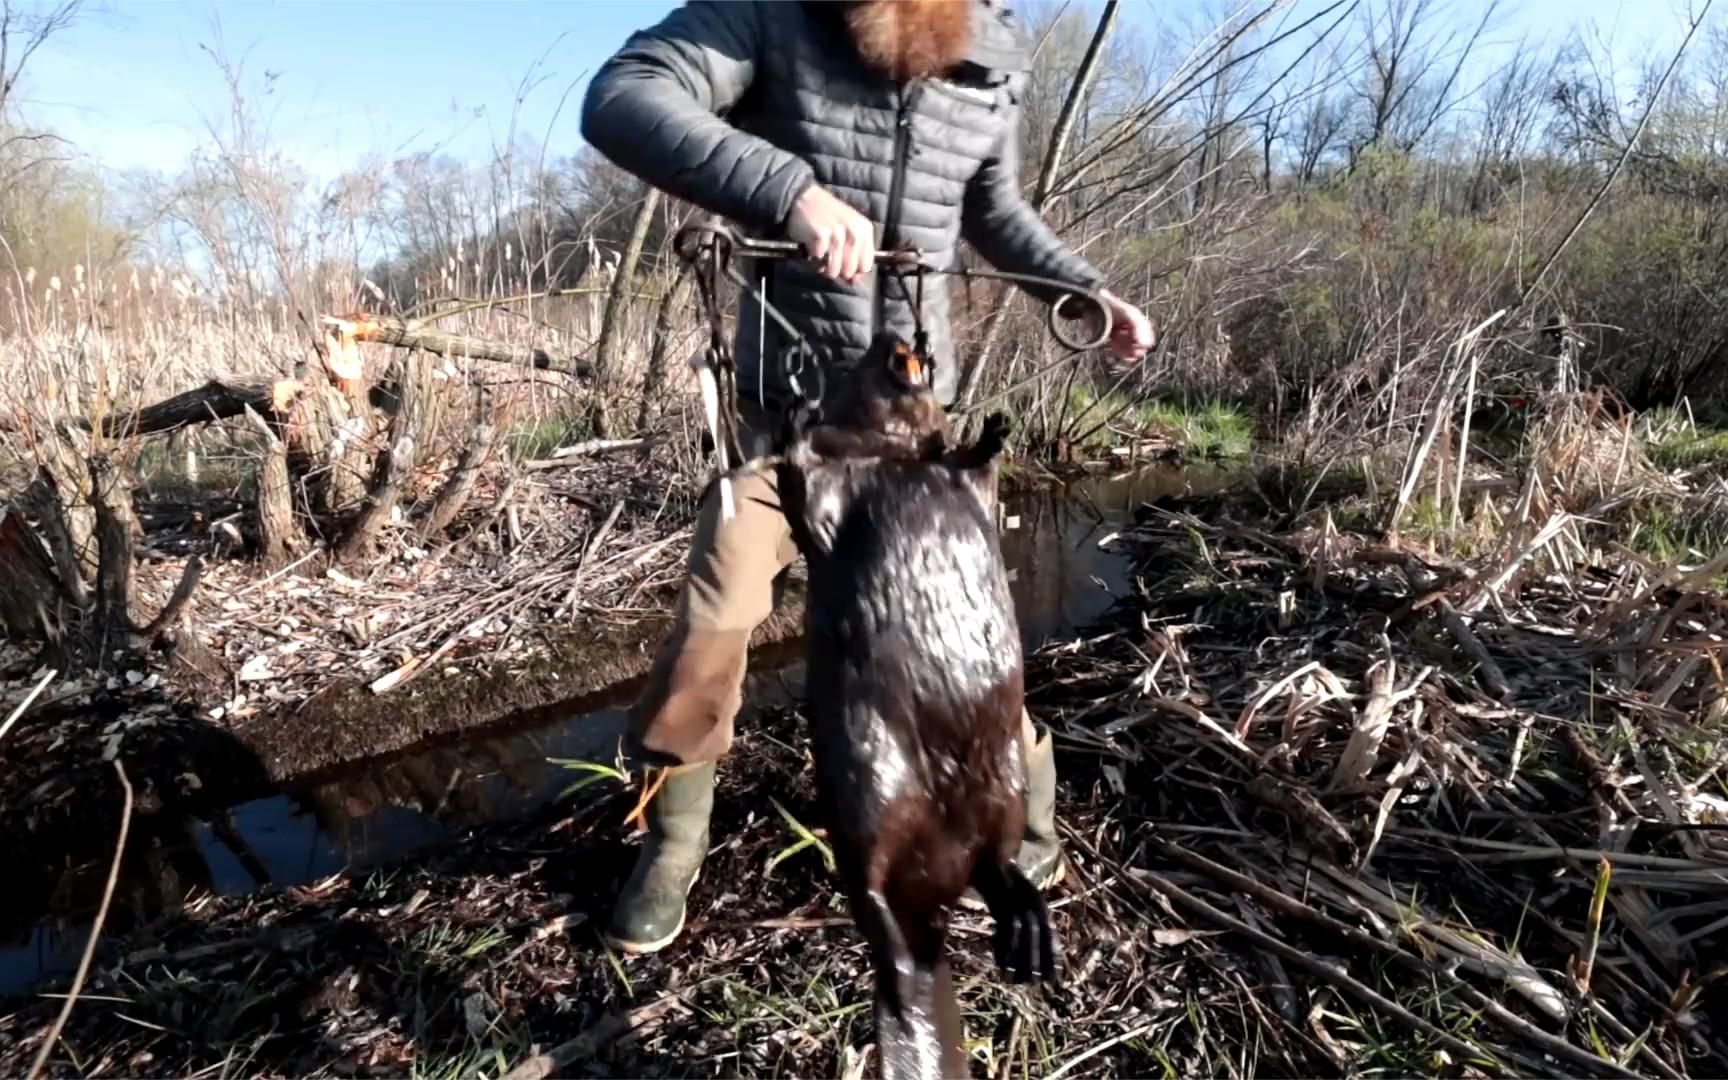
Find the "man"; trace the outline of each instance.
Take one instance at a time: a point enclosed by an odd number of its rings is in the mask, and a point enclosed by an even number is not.
[[[1064,246],[1019,194],[1019,100],[1029,59],[1013,19],[995,0],[691,0],[655,26],[632,35],[593,77],[583,106],[583,137],[602,154],[643,180],[754,233],[803,243],[816,259],[765,261],[751,270],[770,302],[807,336],[817,364],[838,366],[860,359],[879,328],[913,340],[914,300],[893,275],[873,273],[873,252],[909,244],[940,263],[954,259],[962,237],[999,270],[1035,274],[1080,287],[1100,289],[1102,274]],[[686,900],[707,849],[716,761],[730,746],[752,631],[772,614],[779,582],[797,556],[769,475],[746,467],[733,476],[734,517],[721,522],[717,488],[701,507],[673,630],[661,646],[634,711],[633,753],[667,768],[651,780],[644,847],[615,907],[609,937],[625,952],[653,952],[674,940],[684,925]],[[782,334],[747,295],[740,304],[735,341],[744,454],[760,456],[792,391],[781,357]],[[1028,822],[1019,864],[1040,888],[1056,884],[1064,871],[1054,828],[1055,773],[1050,740],[1027,719],[1024,724],[1029,775]],[[944,277],[926,284],[922,313],[940,401],[952,405],[959,375]],[[1139,310],[1109,294],[1112,350],[1123,359],[1141,358],[1152,343],[1151,325]],[[1028,287],[1034,298],[1053,303],[1062,290]]]

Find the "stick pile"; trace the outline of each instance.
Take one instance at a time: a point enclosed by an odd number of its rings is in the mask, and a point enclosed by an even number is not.
[[[1243,524],[1163,510],[1110,542],[1130,547],[1146,573],[1128,611],[1139,627],[1036,658],[1031,707],[1051,719],[1066,745],[1090,755],[1124,841],[1118,858],[1077,837],[1125,899],[1155,902],[1198,927],[1244,936],[1273,964],[1290,964],[1449,1062],[1518,1071],[1674,1076],[1728,1069],[1728,1017],[1719,988],[1728,918],[1728,760],[1720,653],[1726,599],[1709,585],[1728,561],[1662,574],[1631,560],[1613,568],[1574,558],[1562,573],[1545,549],[1566,539],[1565,524],[1537,529],[1477,569],[1429,557],[1408,544],[1338,536],[1329,526],[1277,537]],[[1286,990],[1267,1017],[1274,1043],[1302,1039],[1341,1066],[1359,1059],[1360,1041],[1316,993],[1305,1006]],[[1315,960],[1319,947],[1349,955],[1348,963]],[[1388,967],[1402,973],[1386,984],[1367,975]]]

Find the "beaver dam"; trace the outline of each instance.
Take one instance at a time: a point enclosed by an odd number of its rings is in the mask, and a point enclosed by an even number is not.
[[[1050,899],[1067,966],[1056,992],[1018,991],[994,977],[985,918],[957,915],[955,963],[978,1076],[1317,1075],[1721,1075],[1728,1067],[1728,855],[1720,580],[1728,556],[1679,570],[1597,550],[1589,520],[1527,501],[1470,563],[1442,559],[1410,541],[1340,530],[1324,510],[1271,529],[1263,502],[1242,494],[1165,492],[1130,499],[1137,510],[1100,519],[1072,513],[1050,530],[1022,503],[1022,533],[1060,539],[1017,549],[1031,708],[1056,731],[1069,876]],[[570,721],[431,748],[198,819],[177,846],[159,835],[141,848],[49,1070],[54,1073],[362,1075],[852,1075],[870,1038],[868,963],[807,820],[813,804],[794,668],[775,673],[762,662],[738,746],[721,772],[712,857],[692,896],[692,926],[671,949],[628,962],[604,948],[596,930],[633,853],[620,823],[637,792],[614,775],[546,760],[607,756]],[[6,963],[14,992],[0,1018],[0,1070],[22,1073],[58,1009],[108,862],[100,856],[54,883],[51,921],[23,932]],[[1068,607],[1030,594],[1052,588]]]

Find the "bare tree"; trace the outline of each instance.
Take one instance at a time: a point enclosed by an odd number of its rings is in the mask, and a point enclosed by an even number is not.
[[[1546,105],[1546,90],[1554,78],[1555,56],[1532,49],[1526,39],[1520,42],[1509,59],[1490,80],[1483,96],[1475,164],[1470,182],[1469,203],[1472,210],[1485,209],[1493,195],[1490,187],[1492,172],[1513,164],[1525,155],[1542,120]]]
[[[1357,89],[1361,112],[1349,152],[1353,162],[1369,149],[1386,143],[1405,154],[1417,148],[1455,104],[1458,78],[1499,10],[1499,0],[1490,0],[1466,35],[1457,23],[1436,8],[1435,0],[1393,0],[1388,4],[1367,6],[1364,35],[1369,67]],[[1429,32],[1436,21],[1454,27],[1442,36]]]
[[[50,39],[73,24],[81,14],[84,0],[64,0],[51,6],[45,12],[26,14],[11,0],[0,0],[0,122],[9,115],[12,96],[31,57]]]

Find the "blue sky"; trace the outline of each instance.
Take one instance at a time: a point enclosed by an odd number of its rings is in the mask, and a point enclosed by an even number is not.
[[[24,107],[33,121],[51,126],[110,168],[174,168],[228,106],[221,71],[203,47],[221,42],[228,56],[243,59],[247,87],[261,89],[266,72],[276,73],[268,94],[253,94],[270,132],[291,157],[349,162],[361,155],[443,145],[462,156],[481,154],[507,136],[517,85],[531,69],[544,79],[521,108],[519,126],[538,141],[550,135],[553,154],[573,152],[580,144],[577,116],[582,84],[578,83],[559,113],[559,98],[641,24],[651,23],[675,5],[669,0],[557,3],[266,0],[175,2],[168,0],[112,0],[37,55],[26,78]]]
[[[23,105],[32,121],[50,125],[107,168],[175,169],[227,105],[219,69],[200,45],[215,45],[218,25],[228,55],[244,58],[247,82],[275,145],[319,174],[332,175],[366,156],[440,147],[473,160],[506,138],[517,85],[531,69],[544,80],[521,107],[519,128],[558,157],[580,147],[577,117],[585,76],[636,27],[650,23],[674,6],[672,0],[579,0],[565,3],[360,0],[338,3],[308,0],[112,0],[37,55],[26,78]],[[1577,20],[1595,22],[1618,47],[1646,41],[1660,46],[1678,40],[1680,0],[1508,0],[1509,12],[1497,37],[1503,48],[1524,34],[1536,41],[1559,38]],[[1150,27],[1163,20],[1189,21],[1198,14],[1197,0],[1127,0],[1123,23]],[[1483,0],[1455,0],[1449,10],[1467,18]],[[265,72],[276,73],[265,94]]]

